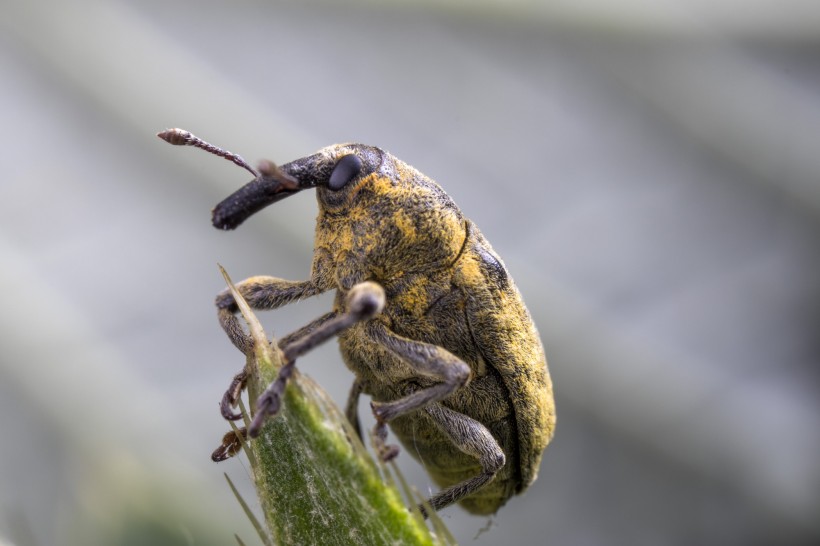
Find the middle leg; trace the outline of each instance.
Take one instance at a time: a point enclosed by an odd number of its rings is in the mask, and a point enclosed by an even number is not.
[[[398,453],[398,447],[386,445],[387,431],[387,423],[397,417],[428,406],[445,398],[458,389],[467,384],[471,375],[471,369],[466,363],[442,347],[402,337],[391,331],[383,324],[373,320],[366,330],[370,340],[384,347],[410,365],[419,376],[437,381],[431,386],[413,392],[397,400],[389,402],[370,402],[377,422],[374,432],[376,447],[382,459],[386,461],[395,457]]]

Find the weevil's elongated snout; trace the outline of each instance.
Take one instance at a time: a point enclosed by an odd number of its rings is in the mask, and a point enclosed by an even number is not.
[[[217,229],[231,230],[236,228],[251,216],[269,205],[305,189],[313,188],[327,182],[327,175],[323,176],[325,170],[329,174],[332,165],[324,166],[327,160],[322,154],[315,154],[278,167],[271,162],[264,162],[259,166],[260,176],[250,182],[216,205],[212,212],[212,223]]]
[[[172,128],[157,133],[158,137],[172,145],[197,147],[217,156],[231,161],[254,175],[253,180],[216,205],[212,212],[212,223],[217,229],[231,230],[237,227],[252,215],[267,206],[301,190],[327,184],[334,167],[334,162],[330,154],[321,152],[294,161],[280,167],[269,161],[262,162],[257,172],[239,155],[213,145],[180,128]],[[358,172],[358,168],[352,169],[348,161],[337,177],[337,181],[355,176]]]
[[[280,200],[303,189],[299,187],[294,189],[285,187],[277,180],[264,177],[260,177],[253,180],[216,205],[212,212],[212,223],[217,229],[231,230],[237,227],[252,215],[268,205]]]

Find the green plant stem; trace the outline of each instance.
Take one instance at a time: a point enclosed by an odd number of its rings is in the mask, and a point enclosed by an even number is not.
[[[381,472],[387,470],[372,460],[344,416],[320,387],[309,378],[296,372],[288,383],[281,412],[267,421],[258,438],[247,443],[253,476],[266,522],[274,542],[282,545],[297,544],[439,544],[447,538],[434,536],[417,513],[410,511],[392,480],[385,480]],[[248,393],[252,409],[259,394],[275,379],[281,364],[277,345],[267,340],[260,325],[222,270],[255,340],[255,350],[248,358]]]

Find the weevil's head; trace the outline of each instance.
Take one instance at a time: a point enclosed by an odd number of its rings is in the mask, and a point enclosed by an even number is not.
[[[283,166],[282,170],[299,180],[300,185],[316,188],[319,205],[323,210],[340,212],[344,209],[358,205],[356,195],[370,183],[375,176],[390,176],[391,162],[391,155],[379,148],[362,144],[351,143],[328,146],[314,154],[291,162]]]
[[[234,229],[255,213],[267,206],[306,189],[317,189],[320,206],[330,209],[338,209],[350,198],[350,194],[359,181],[381,169],[387,153],[378,148],[361,144],[341,144],[327,147],[312,155],[295,160],[280,167],[266,161],[259,167],[260,175],[218,204],[213,211],[213,225],[220,229]]]
[[[401,209],[409,213],[425,215],[442,208],[458,210],[443,190],[434,182],[413,168],[380,148],[356,143],[330,145],[311,155],[293,161],[278,167],[270,162],[263,162],[259,167],[260,175],[219,203],[213,210],[213,225],[220,229],[234,229],[259,210],[305,189],[316,189],[321,212],[339,215],[372,208],[371,213],[388,213],[392,210]]]
[[[438,185],[415,169],[380,148],[359,144],[339,144],[326,147],[314,154],[293,161],[278,168],[271,165],[260,167],[261,176],[251,182],[220,203],[213,211],[213,224],[220,229],[232,229],[263,207],[306,189],[315,189],[320,210],[317,222],[317,246],[365,254],[368,261],[380,264],[386,275],[452,260],[460,251],[466,235],[465,220],[454,203]]]

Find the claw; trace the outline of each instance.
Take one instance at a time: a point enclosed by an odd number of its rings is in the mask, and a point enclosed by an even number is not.
[[[239,413],[234,413],[231,408],[236,405],[236,400],[232,399],[230,391],[226,391],[220,403],[220,412],[224,419],[231,421],[236,421],[241,419],[242,415]]]
[[[243,439],[245,438],[247,433],[245,428],[243,427],[236,432],[230,431],[223,436],[221,445],[214,450],[210,458],[215,462],[221,462],[236,455],[241,448]]]
[[[242,418],[241,413],[235,413],[231,410],[237,405],[242,392],[246,386],[247,378],[247,372],[244,370],[234,376],[229,387],[224,394],[220,403],[220,412],[224,419],[231,421],[235,421]]]

